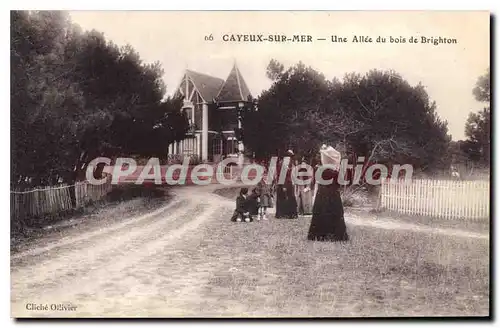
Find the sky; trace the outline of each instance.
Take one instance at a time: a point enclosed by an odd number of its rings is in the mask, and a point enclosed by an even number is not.
[[[329,79],[336,77],[341,78],[347,73],[354,72],[363,74],[372,69],[391,69],[396,71],[412,85],[423,83],[432,101],[436,101],[439,116],[448,122],[449,132],[454,140],[464,139],[464,126],[469,113],[478,111],[485,106],[474,99],[472,91],[478,78],[486,72],[490,64],[490,17],[488,12],[442,11],[389,11],[305,11],[301,12],[251,11],[247,12],[225,11],[200,12],[136,11],[71,11],[72,21],[86,30],[95,29],[104,33],[105,37],[120,45],[131,44],[145,62],[160,62],[165,71],[164,79],[167,86],[167,93],[171,95],[175,91],[186,68],[225,79],[236,62],[254,98],[271,85],[265,73],[270,60],[274,58],[288,67],[300,61],[320,71]],[[224,41],[224,35],[240,35],[244,34],[283,35],[311,35],[313,42],[296,43],[288,42],[234,42]],[[427,38],[445,38],[456,39],[456,43],[435,45],[421,42],[423,36]],[[352,42],[355,36],[373,38],[371,43]],[[348,43],[331,42],[331,36],[347,37]],[[390,43],[390,37],[405,38],[406,43]],[[387,38],[385,43],[376,43],[378,35]],[[420,43],[408,43],[411,36],[415,36]],[[211,35],[213,40],[205,40]]]

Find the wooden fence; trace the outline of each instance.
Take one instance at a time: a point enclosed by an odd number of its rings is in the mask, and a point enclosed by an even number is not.
[[[381,185],[380,203],[381,207],[389,210],[412,215],[419,215],[439,217],[451,219],[459,218],[474,219],[484,219],[489,218],[490,212],[490,186],[489,181],[463,181],[441,180],[411,180],[407,182],[401,181],[395,182],[389,181]]]
[[[75,189],[76,201],[77,207],[81,207],[91,202],[98,201],[110,192],[112,187],[111,183],[111,179],[108,179],[108,181],[101,185],[94,185],[87,182],[81,182],[76,184]]]
[[[35,217],[48,214],[53,214],[62,212],[73,209],[70,193],[70,186],[66,185],[61,186],[41,188],[25,191],[11,191],[10,199],[11,203],[11,219],[20,219],[28,217]],[[76,207],[78,208],[83,206],[92,201],[97,201],[106,195],[112,189],[111,180],[108,180],[104,185],[93,185],[87,182],[88,181],[75,183]]]

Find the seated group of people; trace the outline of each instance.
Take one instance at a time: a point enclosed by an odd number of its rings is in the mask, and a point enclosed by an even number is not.
[[[258,220],[266,220],[267,209],[276,206],[276,218],[296,218],[300,215],[308,214],[312,214],[312,204],[313,192],[310,186],[295,186],[289,183],[282,185],[277,185],[274,180],[270,186],[263,179],[254,189],[250,190],[245,187],[241,189],[236,201],[236,207],[231,220],[235,222],[251,222],[255,219]]]
[[[287,170],[286,178],[284,183],[277,184],[277,177],[272,177],[272,184],[270,185],[265,182],[268,176],[266,171],[263,178],[249,194],[249,188],[242,188],[236,200],[236,208],[231,219],[233,222],[252,222],[254,219],[259,220],[267,220],[266,213],[268,208],[274,206],[273,201],[273,195],[276,194],[276,218],[280,219],[282,218],[295,219],[299,215],[312,214],[313,197],[312,186],[300,185],[293,185],[291,178],[291,165]],[[293,155],[293,152],[289,151],[288,154]]]
[[[308,186],[295,185],[291,178],[291,167],[288,168],[285,181],[276,185],[276,218],[282,218],[293,219],[306,212],[310,212],[312,216],[307,238],[314,241],[348,241],[349,237],[345,223],[343,205],[337,180],[341,154],[331,146],[323,145],[319,150],[318,155],[321,161],[321,165],[328,165],[333,166],[334,170],[323,170],[321,179],[333,182],[329,184],[318,184],[312,183]],[[248,188],[242,188],[236,200],[236,207],[231,220],[237,222],[251,222],[255,219],[257,220],[266,219],[266,211],[268,207],[272,207],[272,197],[274,188],[261,181],[253,191],[248,196]],[[295,154],[291,151],[287,151],[287,156],[291,157]],[[314,192],[310,190],[313,185]]]
[[[272,201],[272,193],[271,188],[267,188],[261,185],[252,190],[250,194],[248,188],[241,188],[240,192],[236,200],[236,208],[230,220],[234,222],[252,222],[254,219],[258,221],[263,220],[267,220],[266,213],[268,208],[273,206]]]

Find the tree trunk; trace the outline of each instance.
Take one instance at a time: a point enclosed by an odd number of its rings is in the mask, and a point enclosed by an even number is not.
[[[72,207],[75,208],[77,207],[76,196],[76,184],[77,180],[78,168],[77,168],[70,174],[69,185],[69,190]]]

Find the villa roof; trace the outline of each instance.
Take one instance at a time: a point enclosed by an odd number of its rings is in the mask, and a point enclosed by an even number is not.
[[[217,96],[218,101],[223,102],[246,101],[251,97],[251,93],[236,64],[235,63],[230,73],[219,92]]]
[[[192,81],[199,92],[204,101],[208,102],[212,102],[215,97],[216,97],[224,82],[223,79],[190,70],[186,70],[186,73]]]
[[[235,63],[226,80],[220,78],[186,69],[186,74],[193,83],[205,102],[212,103],[215,99],[219,102],[230,102],[247,101],[251,95],[250,91],[237,66]]]

